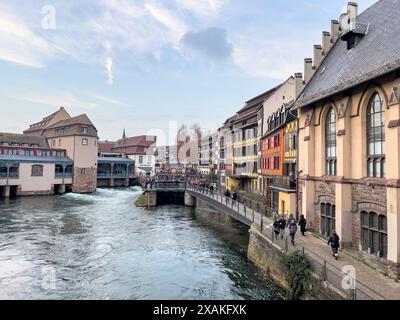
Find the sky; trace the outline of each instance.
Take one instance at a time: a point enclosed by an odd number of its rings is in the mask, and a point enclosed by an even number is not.
[[[338,18],[348,1],[341,0],[89,0],[12,0],[0,0],[0,132],[21,132],[31,124],[54,112],[63,105],[72,116],[86,113],[97,127],[101,140],[114,140],[120,138],[125,127],[128,136],[147,134],[159,135],[159,144],[171,143],[179,126],[198,124],[205,131],[218,129],[228,117],[233,115],[250,99],[280,83],[296,72],[303,72],[304,57],[312,57],[313,44],[321,44],[322,31],[330,31],[330,21]],[[359,0],[360,13],[376,0]]]

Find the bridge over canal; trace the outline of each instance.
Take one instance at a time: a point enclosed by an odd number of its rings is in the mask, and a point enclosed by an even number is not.
[[[283,238],[274,236],[273,221],[275,212],[270,208],[262,204],[253,202],[249,199],[237,201],[225,196],[224,191],[204,188],[181,181],[169,181],[165,182],[156,182],[146,188],[144,193],[154,198],[148,202],[153,206],[165,204],[180,204],[192,207],[196,207],[201,202],[210,206],[217,211],[228,215],[234,219],[250,227],[249,259],[266,271],[284,278],[284,266],[278,262],[283,254],[300,250],[306,255],[311,263],[316,286],[320,292],[315,296],[319,299],[385,300],[391,298],[385,296],[385,290],[375,290],[368,286],[371,271],[367,267],[342,253],[339,261],[334,261],[330,255],[328,246],[325,241],[314,237],[310,234],[304,238],[298,235],[296,241],[296,246],[291,246],[287,231]],[[354,279],[354,285],[344,288],[342,284],[344,275],[341,268],[348,265],[355,265],[357,270],[357,279]]]

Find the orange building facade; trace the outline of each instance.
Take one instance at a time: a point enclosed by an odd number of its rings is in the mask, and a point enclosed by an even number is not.
[[[283,175],[283,169],[284,149],[285,151],[284,142],[284,129],[282,128],[271,134],[263,138],[262,143],[262,174],[267,176],[272,175]]]

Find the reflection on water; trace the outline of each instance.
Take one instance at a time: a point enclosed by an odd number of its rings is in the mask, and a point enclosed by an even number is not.
[[[178,206],[166,206],[148,210],[136,208],[133,204],[141,192],[133,190],[99,190],[95,195],[81,195],[71,194],[53,197],[20,198],[13,200],[0,200],[0,299],[283,299],[284,293],[246,260],[248,229],[230,218],[215,212]]]

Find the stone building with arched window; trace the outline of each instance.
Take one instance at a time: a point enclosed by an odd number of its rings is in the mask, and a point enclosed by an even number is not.
[[[389,271],[393,275],[400,276],[400,95],[400,24],[397,23],[400,10],[400,2],[392,0],[383,0],[376,3],[358,16],[356,4],[349,3],[348,10],[340,18],[337,38],[331,39],[332,47],[328,54],[322,56],[318,65],[311,69],[311,78],[296,103],[299,116],[299,209],[306,217],[312,230],[322,236],[329,236],[334,228],[338,233],[343,245]]]

